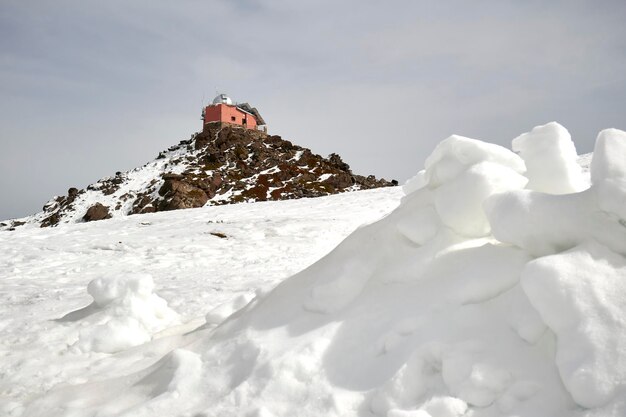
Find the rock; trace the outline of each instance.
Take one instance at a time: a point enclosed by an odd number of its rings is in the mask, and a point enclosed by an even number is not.
[[[341,158],[338,154],[334,153],[331,153],[328,158],[329,163],[333,166],[341,170],[345,171],[349,171],[350,169],[349,165],[347,163],[343,162]]]
[[[208,201],[208,196],[202,189],[186,182],[172,179],[167,179],[159,190],[159,195],[163,196],[163,198],[158,204],[158,210],[164,210],[162,211],[181,209],[201,207]]]
[[[180,180],[185,178],[185,176],[181,174],[170,173],[166,173],[161,175],[164,180]]]
[[[103,205],[100,203],[96,203],[89,208],[83,218],[84,222],[96,221],[111,218],[108,207]]]
[[[157,211],[153,205],[153,200],[149,194],[145,193],[137,196],[134,202],[131,210],[131,214],[135,214],[151,212]]]
[[[55,226],[59,223],[61,219],[58,211],[47,217],[41,222],[40,227],[51,227]]]

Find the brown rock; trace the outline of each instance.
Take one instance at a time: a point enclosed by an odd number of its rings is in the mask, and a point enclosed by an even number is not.
[[[173,210],[199,207],[203,206],[208,200],[207,194],[202,189],[195,186],[184,181],[169,179],[167,179],[159,190],[159,195],[163,196],[163,200],[160,201],[158,208],[160,210]]]
[[[166,173],[162,175],[162,178],[165,180],[179,180],[185,178],[184,175],[172,173]]]
[[[103,205],[100,203],[96,203],[88,209],[86,213],[83,217],[83,220],[87,222],[100,220],[107,219],[111,218],[108,207]]]

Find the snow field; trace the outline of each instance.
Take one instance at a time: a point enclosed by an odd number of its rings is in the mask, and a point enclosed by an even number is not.
[[[310,264],[329,251],[358,226],[375,220],[397,206],[402,190],[389,188],[313,199],[235,205],[122,217],[99,222],[72,224],[52,229],[24,228],[0,234],[0,415],[21,415],[25,403],[55,386],[95,381],[150,366],[189,337],[182,335],[206,323],[205,316],[212,316],[211,327],[240,306],[240,302],[270,289],[285,278]],[[149,336],[150,343],[130,348]],[[116,345],[103,350],[100,342]],[[154,290],[149,293],[150,281],[154,282]],[[225,239],[211,233],[224,233]],[[168,301],[166,308],[158,298]],[[118,351],[112,354],[98,350]],[[174,310],[177,316],[165,312]]]
[[[112,271],[113,281],[91,281],[94,302],[110,321],[129,316],[146,327],[152,341],[113,354],[69,348],[66,354],[91,366],[84,374],[69,366],[69,370],[85,380],[53,388],[32,400],[18,394],[5,409],[14,415],[35,416],[235,416],[484,417],[507,416],[515,417],[626,416],[626,223],[623,203],[626,199],[626,133],[613,129],[600,132],[591,164],[591,183],[577,164],[575,148],[565,128],[552,122],[514,139],[513,150],[454,135],[439,144],[418,174],[406,184],[400,205],[391,212],[399,196],[394,189],[334,196],[318,211],[292,211],[309,220],[311,213],[348,217],[357,211],[388,215],[378,221],[358,228],[321,259],[287,279],[277,273],[271,283],[253,277],[273,270],[278,262],[270,258],[256,270],[254,262],[244,263],[230,245],[238,233],[235,228],[219,230],[228,235],[221,253],[213,244],[214,256],[235,257],[227,264],[248,278],[230,281],[211,278],[209,284],[193,278],[200,261],[189,253],[206,251],[206,241],[198,240],[191,248],[170,243],[170,257],[189,256],[175,264],[182,283],[158,282],[159,270],[151,272],[139,250],[125,258],[126,264],[156,277],[157,297],[147,277]],[[276,222],[280,215],[265,208],[290,207],[284,201],[275,205],[219,208],[230,215],[259,216],[253,227],[240,229],[253,242],[246,242],[248,261],[268,250],[288,266],[303,236],[336,232],[334,226],[322,220],[303,231],[297,223],[287,223],[275,241],[262,222]],[[192,219],[206,208],[180,222],[174,214],[154,215],[171,234],[196,236],[207,227]],[[40,328],[30,338],[46,337],[53,347],[69,332],[53,324],[48,332],[41,332],[43,311],[38,307],[29,322]],[[160,300],[156,310],[145,307],[135,314],[123,300],[159,300],[165,299],[178,316],[159,313],[168,310]],[[207,286],[231,293],[211,305],[197,293]],[[92,239],[98,226],[118,234],[123,231],[121,219],[84,229]],[[41,259],[11,260],[14,270],[36,271]],[[68,377],[47,374],[37,380],[39,393]],[[33,244],[35,235],[23,234],[6,248]],[[43,367],[20,365],[4,372],[18,374]],[[15,352],[12,344],[8,356],[26,361],[28,357]],[[159,331],[168,317],[177,325]],[[66,268],[50,258],[47,267]],[[232,290],[245,281],[248,291]],[[60,282],[54,272],[47,285]],[[31,285],[37,279],[24,279],[16,282]],[[149,240],[154,231],[136,235]],[[67,296],[51,306],[66,305]],[[94,324],[79,319],[89,330]],[[107,306],[119,306],[114,315]]]

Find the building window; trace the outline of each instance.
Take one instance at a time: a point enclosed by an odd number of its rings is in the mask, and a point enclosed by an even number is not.
[[[242,118],[242,124],[246,125],[245,124],[247,123],[245,118]]]
[[[231,116],[231,121],[234,122],[236,121],[236,117],[235,116]]]

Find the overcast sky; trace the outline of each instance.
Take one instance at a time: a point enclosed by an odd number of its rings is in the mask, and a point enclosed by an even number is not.
[[[424,159],[439,141],[454,133],[509,146],[511,139],[537,125],[556,120],[569,129],[580,153],[591,152],[598,130],[609,127],[626,129],[626,1],[541,1],[537,0],[445,1],[303,0],[176,1],[40,1],[0,0],[0,220],[35,213],[54,195],[64,195],[71,186],[82,188],[102,177],[144,164],[163,150],[201,129],[200,105],[215,96],[216,90],[227,93],[236,101],[246,101],[259,108],[271,132],[322,155],[338,152],[356,173],[403,181],[422,168]]]

